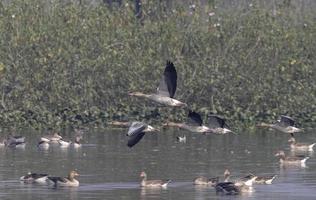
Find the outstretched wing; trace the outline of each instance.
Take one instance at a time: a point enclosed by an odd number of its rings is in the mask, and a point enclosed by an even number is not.
[[[228,124],[227,126],[226,121],[225,119],[221,117],[216,115],[211,114],[209,115],[208,116],[208,126],[211,128],[228,128]]]
[[[135,134],[137,134],[141,132],[146,129],[148,125],[142,122],[134,121],[136,122],[132,122],[132,124],[131,124],[127,133],[127,136],[131,136]]]
[[[187,123],[189,125],[198,126],[202,126],[203,122],[203,121],[200,115],[197,113],[193,111],[189,111]]]
[[[280,123],[285,126],[294,126],[295,121],[294,120],[294,119],[288,116],[282,115],[281,116]]]
[[[130,136],[129,137],[128,141],[127,146],[131,148],[132,147],[138,143],[143,137],[145,134],[144,132],[140,132],[136,133]]]
[[[161,96],[166,96],[172,98],[174,97],[176,91],[177,83],[177,73],[173,63],[169,61],[167,61],[167,63],[159,85],[157,89],[157,93]]]

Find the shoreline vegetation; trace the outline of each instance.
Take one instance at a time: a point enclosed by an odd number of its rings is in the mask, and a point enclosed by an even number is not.
[[[167,59],[175,63],[178,74],[178,87],[175,97],[184,102],[204,117],[211,112],[218,114],[228,119],[231,126],[240,127],[251,127],[262,121],[269,122],[274,121],[281,114],[292,116],[300,126],[309,126],[316,123],[316,39],[315,9],[307,9],[300,13],[292,1],[280,1],[273,9],[260,5],[260,0],[238,8],[222,8],[212,1],[206,5],[178,5],[174,2],[171,10],[166,8],[164,1],[144,1],[141,8],[142,13],[136,16],[133,1],[126,1],[119,7],[111,7],[99,4],[95,5],[56,1],[26,0],[13,0],[6,3],[0,3],[0,121],[2,127],[18,126],[39,129],[59,128],[66,126],[90,126],[105,127],[111,120],[141,120],[152,121],[161,124],[168,120],[173,121],[183,121],[187,115],[186,110],[161,107],[148,101],[128,96],[128,92],[139,91],[151,93],[158,85]]]

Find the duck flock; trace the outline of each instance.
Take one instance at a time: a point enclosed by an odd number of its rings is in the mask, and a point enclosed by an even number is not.
[[[223,117],[211,113],[207,117],[207,123],[204,123],[199,113],[191,110],[187,104],[174,98],[177,86],[177,72],[173,62],[167,61],[166,66],[158,87],[156,93],[152,94],[144,94],[140,92],[133,92],[128,94],[131,96],[146,98],[159,104],[180,109],[186,109],[188,113],[187,120],[181,123],[168,121],[162,124],[162,128],[174,127],[186,130],[190,132],[201,133],[201,137],[207,134],[237,134],[231,130]],[[271,184],[277,175],[267,176],[263,176],[251,174],[246,174],[245,176],[235,180],[230,180],[230,171],[226,169],[222,178],[218,177],[196,177],[193,181],[193,185],[203,185],[213,187],[218,194],[236,195],[252,191],[253,184]],[[291,117],[282,115],[274,124],[261,123],[257,127],[266,127],[284,133],[289,134],[290,138],[288,141],[291,149],[295,152],[307,152],[312,151],[315,144],[298,143],[293,135],[304,130],[295,127],[295,122]],[[156,128],[143,121],[122,122],[116,121],[111,121],[109,125],[129,128],[126,134],[127,140],[127,146],[131,148],[138,144],[147,133],[160,131],[160,128]],[[31,183],[52,184],[57,187],[60,186],[79,187],[79,181],[75,178],[80,175],[76,171],[72,170],[67,177],[55,177],[45,174],[34,173],[30,172],[19,179],[25,183]],[[51,143],[58,143],[62,149],[72,146],[75,148],[81,148],[80,140],[82,139],[83,133],[77,130],[73,141],[69,141],[63,140],[61,136],[56,133],[45,137],[41,137],[37,147],[47,149]],[[305,156],[287,156],[285,152],[281,150],[274,155],[279,158],[280,164],[285,166],[292,165],[300,166],[304,167],[309,157]],[[140,187],[149,188],[165,188],[172,180],[148,180],[146,172],[141,172],[140,175],[141,180]],[[2,143],[4,146],[17,148],[25,146],[25,137],[9,135]],[[186,143],[186,134],[177,136],[177,141]]]

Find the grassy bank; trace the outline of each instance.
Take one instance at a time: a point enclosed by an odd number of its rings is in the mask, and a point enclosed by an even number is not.
[[[68,3],[63,4],[55,2],[48,6],[41,1],[25,1],[13,0],[10,4],[0,5],[0,74],[1,102],[0,123],[4,126],[18,125],[39,128],[59,127],[65,125],[93,124],[103,126],[111,119],[148,119],[162,121],[166,119],[184,119],[186,112],[182,110],[174,110],[166,108],[158,108],[152,103],[130,98],[127,94],[131,91],[155,92],[167,58],[175,62],[178,73],[178,87],[176,98],[188,103],[194,109],[204,114],[211,112],[221,114],[237,125],[242,122],[250,125],[262,120],[271,120],[282,114],[287,114],[297,118],[300,124],[316,122],[316,68],[315,63],[316,41],[315,13],[311,12],[302,13],[299,21],[297,16],[291,12],[292,6],[278,6],[275,12],[255,4],[238,10],[220,11],[210,5],[202,15],[198,6],[194,11],[180,6],[166,12],[154,3],[143,5],[143,16],[141,20],[135,18],[132,4],[114,10],[102,5],[90,6]]]

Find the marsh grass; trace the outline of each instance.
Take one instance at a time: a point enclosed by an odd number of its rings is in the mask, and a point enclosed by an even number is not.
[[[255,4],[250,7],[228,11],[207,7],[206,13],[215,12],[215,16],[209,16],[197,11],[192,12],[182,5],[167,11],[161,10],[158,4],[148,3],[143,5],[143,17],[140,21],[135,17],[132,5],[113,10],[101,5],[89,6],[57,1],[23,0],[14,0],[7,4],[0,4],[0,68],[1,106],[0,121],[3,126],[15,125],[42,128],[89,124],[104,126],[108,120],[146,119],[160,122],[166,120],[180,120],[185,118],[187,111],[161,108],[149,102],[131,98],[127,95],[129,91],[155,92],[167,58],[175,62],[178,73],[178,83],[177,98],[187,103],[203,115],[212,112],[225,116],[235,125],[245,124],[250,125],[262,120],[272,120],[281,114],[287,114],[296,118],[299,123],[316,122],[316,68],[315,64],[316,40],[315,12],[302,13],[299,21],[292,11],[293,7],[277,7],[275,12]]]

